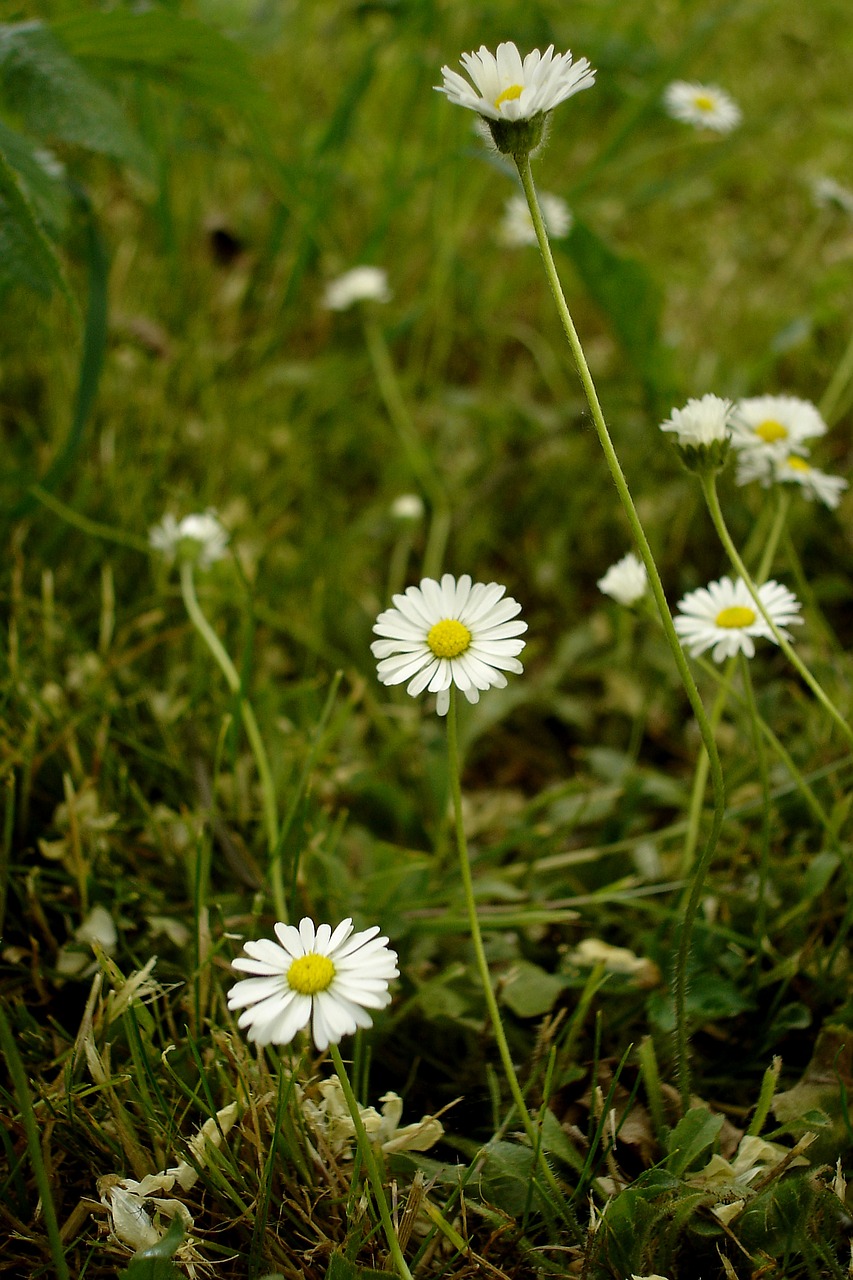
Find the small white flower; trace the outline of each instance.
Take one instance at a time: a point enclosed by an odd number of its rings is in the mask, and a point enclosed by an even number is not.
[[[243,1009],[237,1025],[248,1030],[248,1040],[260,1044],[287,1044],[310,1022],[313,1041],[320,1052],[360,1028],[373,1025],[367,1009],[382,1009],[391,1002],[387,984],[398,975],[396,953],[387,947],[388,937],[378,937],[379,925],[353,934],[352,919],[346,919],[334,930],[326,923],[317,926],[306,916],[297,927],[277,922],[274,928],[279,943],[265,939],[244,944],[246,955],[233,961],[233,968],[254,975],[233,985],[227,996],[229,1009]]]
[[[542,55],[537,48],[523,59],[513,41],[499,44],[496,57],[483,45],[478,52],[463,54],[460,60],[475,87],[448,66],[442,67],[443,85],[434,87],[446,95],[450,101],[474,111],[490,120],[511,122],[527,120],[551,110],[564,100],[594,83],[595,74],[585,57],[573,64],[571,52],[555,55],[552,44]]]
[[[781,395],[768,395],[741,399],[736,403],[732,416],[732,445],[736,450],[756,449],[777,457],[786,456],[791,453],[806,453],[805,441],[825,434],[828,428],[817,408],[810,402],[793,396]]]
[[[624,606],[630,606],[636,603],[646,592],[648,580],[646,568],[642,562],[633,552],[629,552],[609,568],[605,574],[597,583],[599,590]]]
[[[722,133],[728,133],[738,125],[742,118],[741,110],[731,96],[717,86],[679,81],[673,82],[665,89],[663,101],[666,111],[672,118],[688,124]]]
[[[386,273],[383,269],[371,266],[357,266],[327,284],[323,297],[323,306],[328,310],[343,311],[360,302],[367,301],[387,303],[391,297]]]
[[[815,204],[820,208],[838,208],[853,218],[853,191],[831,178],[824,176],[814,179],[812,186],[812,193]]]
[[[390,513],[393,518],[403,521],[416,521],[423,518],[425,510],[423,501],[418,494],[406,493],[398,496],[391,504]]]
[[[837,508],[848,485],[845,479],[827,473],[813,466],[797,453],[776,457],[771,453],[757,449],[746,449],[739,454],[736,475],[736,484],[743,485],[757,480],[766,488],[775,482],[798,484],[802,488],[804,496],[809,500],[818,500],[831,509]]]
[[[451,684],[460,689],[470,703],[477,703],[480,691],[508,684],[502,671],[521,672],[523,668],[517,657],[526,644],[517,637],[527,630],[527,624],[515,618],[522,606],[512,598],[504,598],[506,588],[498,583],[474,584],[467,573],[458,579],[444,573],[440,583],[428,577],[392,599],[395,607],[381,612],[373,629],[382,638],[370,644],[374,656],[378,661],[377,675],[382,684],[393,685],[409,681],[406,692],[415,697],[425,690],[438,694],[436,710],[440,716],[448,712]]]
[[[754,636],[776,641],[743,580],[725,577],[688,594],[680,601],[673,625],[683,645],[694,658],[711,648],[713,661],[719,663],[741,651],[750,659],[755,653]],[[772,580],[758,587],[758,595],[767,613],[786,640],[791,638],[784,628],[788,625],[801,623],[800,603],[787,588]]]
[[[515,194],[507,200],[502,221],[498,230],[498,239],[505,247],[519,247],[537,244],[532,218],[524,195]],[[561,239],[567,235],[573,223],[573,217],[567,203],[560,197],[543,191],[538,197],[546,231],[551,239]]]
[[[707,394],[698,399],[690,398],[684,408],[673,408],[670,418],[661,423],[661,431],[676,433],[678,444],[683,447],[707,446],[726,442],[731,436],[731,402],[712,394]]]
[[[229,535],[213,511],[209,510],[204,513],[192,514],[179,521],[169,513],[149,531],[149,544],[172,561],[177,557],[188,559],[203,569],[208,567],[226,555]]]

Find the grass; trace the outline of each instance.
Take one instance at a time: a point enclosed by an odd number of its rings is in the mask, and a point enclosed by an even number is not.
[[[403,1097],[403,1124],[440,1113],[445,1136],[428,1150],[379,1150],[397,1232],[414,1276],[845,1276],[848,1205],[841,1179],[851,1151],[850,756],[847,745],[777,650],[764,643],[751,668],[767,749],[767,795],[739,682],[716,731],[727,784],[727,810],[691,950],[687,992],[694,1104],[685,1114],[676,1091],[671,982],[685,882],[682,856],[700,744],[670,655],[651,613],[618,609],[594,584],[631,545],[534,249],[501,249],[494,232],[514,177],[472,134],[472,118],[432,91],[440,66],[481,43],[570,47],[599,69],[596,87],[558,108],[534,179],[570,202],[577,225],[554,253],[619,453],[671,600],[729,570],[695,482],[657,426],[692,394],[833,396],[816,464],[849,474],[849,301],[853,221],[812,201],[814,176],[846,177],[851,26],[842,0],[735,4],[537,3],[248,6],[213,0],[180,10],[235,39],[263,96],[239,100],[86,61],[120,99],[148,149],[149,164],[123,167],[94,149],[52,142],[93,209],[68,203],[60,254],[78,307],[16,287],[2,324],[6,638],[1,660],[0,974],[6,1067],[0,1074],[0,1274],[92,1277],[182,1274],[352,1280],[388,1266],[388,1251],[358,1153],[315,1119],[333,1066],[305,1041],[271,1053],[249,1047],[224,1003],[241,940],[271,934],[268,822],[239,703],[185,612],[177,573],[147,550],[147,532],[164,514],[216,509],[232,534],[233,555],[195,578],[201,607],[240,673],[271,765],[289,916],[380,925],[401,957],[392,1006],[342,1048],[359,1101],[379,1109],[388,1090]],[[394,498],[418,490],[450,511],[444,569],[506,583],[529,624],[523,674],[460,714],[464,818],[488,963],[541,1150],[521,1138],[478,983],[456,862],[444,728],[429,703],[379,686],[369,648],[375,615],[421,573],[430,528],[392,516]],[[773,570],[806,604],[796,650],[850,720],[850,496],[832,513],[795,493]],[[745,123],[727,138],[704,137],[662,115],[660,91],[674,77],[719,82],[740,101]],[[325,282],[360,261],[387,268],[394,299],[372,311],[393,380],[356,311],[332,315],[319,304]],[[760,558],[772,494],[735,485],[728,469],[719,496],[735,542],[753,569]],[[112,1186],[179,1167],[186,1182],[150,1191],[151,1236],[120,1235],[106,1205]],[[729,1166],[745,1131],[779,1145],[754,1154],[750,1182]],[[97,377],[101,251],[109,258],[107,340]],[[706,707],[713,705],[721,668],[692,664]],[[97,907],[114,926],[94,945],[81,928]],[[40,10],[59,32],[76,7],[58,0]],[[400,437],[409,429],[429,467],[429,485]],[[131,1258],[161,1235],[160,1258]]]

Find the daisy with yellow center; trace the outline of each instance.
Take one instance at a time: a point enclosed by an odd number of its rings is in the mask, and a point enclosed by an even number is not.
[[[228,1008],[242,1011],[237,1024],[248,1031],[248,1040],[260,1044],[287,1044],[310,1022],[313,1041],[320,1052],[373,1021],[366,1009],[380,1009],[390,1003],[389,982],[398,976],[396,953],[387,948],[388,937],[378,937],[378,925],[354,934],[351,918],[343,921],[333,930],[329,924],[316,925],[306,916],[297,927],[279,923],[274,928],[278,941],[264,940],[246,942],[244,948],[246,955],[235,960],[232,967],[253,976],[236,983],[228,993]]]
[[[761,637],[776,643],[768,624],[759,612],[746,584],[741,578],[724,577],[704,588],[688,593],[680,602],[674,618],[674,627],[683,645],[694,658],[711,648],[713,660],[718,663],[742,651],[750,659],[755,653],[754,638]],[[772,580],[759,587],[758,594],[764,609],[787,641],[791,639],[784,627],[801,623],[800,603],[787,588]]]
[[[668,86],[664,94],[664,107],[668,114],[675,119],[702,129],[708,129],[721,133],[731,132],[740,122],[742,117],[740,109],[730,95],[716,86],[698,84],[682,81],[675,81]]]
[[[460,60],[472,83],[448,66],[442,68],[443,84],[434,88],[446,95],[450,101],[474,111],[489,124],[495,145],[505,154],[530,153],[540,143],[545,116],[562,101],[594,84],[595,74],[585,57],[573,64],[572,53],[555,54],[553,44],[542,54],[537,48],[522,58],[516,45],[511,41],[499,45],[494,55],[484,45],[476,52],[463,54]],[[524,127],[528,121],[535,127]]]
[[[372,630],[380,637],[370,647],[378,663],[377,674],[382,684],[393,685],[408,681],[407,692],[414,697],[426,690],[437,694],[437,713],[444,716],[448,711],[451,685],[457,686],[471,704],[478,702],[480,691],[506,685],[505,671],[520,673],[523,668],[517,657],[526,643],[519,638],[527,629],[527,623],[516,619],[522,605],[505,595],[506,587],[496,583],[473,583],[469,574],[457,578],[445,573],[440,582],[427,578],[392,598],[395,607],[381,612]]]
[[[805,442],[825,434],[828,428],[819,412],[812,403],[794,396],[780,395],[768,395],[741,399],[736,403],[732,417],[732,445],[737,450],[755,449],[776,458],[793,453],[806,453],[808,446]]]

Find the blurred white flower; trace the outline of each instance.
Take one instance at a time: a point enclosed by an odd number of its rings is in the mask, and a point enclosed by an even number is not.
[[[683,645],[694,658],[711,648],[713,661],[719,663],[741,651],[751,659],[755,653],[754,638],[761,637],[777,643],[766,621],[760,613],[744,581],[725,577],[703,588],[685,594],[674,617],[674,627]],[[800,603],[787,588],[772,580],[758,587],[758,595],[767,613],[786,640],[791,638],[784,628],[788,625],[801,623]]]
[[[742,450],[739,454],[735,479],[738,485],[744,485],[757,480],[766,488],[775,482],[798,484],[807,500],[818,500],[831,509],[837,508],[848,485],[847,481],[841,477],[829,474],[813,466],[801,456],[794,454],[776,456],[771,452],[754,448]]]
[[[815,204],[820,208],[838,208],[853,218],[853,191],[829,177],[822,176],[814,179],[812,183],[812,194]]]
[[[643,563],[633,552],[629,552],[609,568],[605,574],[597,583],[599,590],[624,606],[632,606],[645,594],[648,583],[647,572]]]
[[[237,1025],[248,1030],[248,1040],[260,1044],[287,1044],[309,1023],[316,1048],[321,1051],[362,1027],[373,1025],[367,1009],[381,1009],[392,1001],[387,984],[398,976],[396,953],[387,947],[388,937],[378,937],[379,925],[353,934],[352,919],[346,919],[333,930],[329,924],[316,925],[306,916],[297,927],[278,922],[274,927],[278,943],[265,939],[245,943],[246,956],[233,961],[233,968],[254,975],[233,985],[226,998],[230,1009],[243,1009]]]
[[[405,1150],[426,1151],[443,1136],[444,1127],[436,1117],[424,1116],[419,1122],[400,1126],[403,1107],[402,1099],[395,1092],[387,1092],[380,1100],[382,1107],[381,1114],[372,1106],[359,1106],[359,1114],[372,1144],[378,1143],[385,1154]],[[341,1084],[337,1077],[332,1077],[318,1084],[321,1100],[318,1104],[305,1096],[301,1087],[298,1093],[302,1107],[313,1129],[324,1138],[334,1153],[350,1158],[356,1138],[354,1121],[347,1105]]]
[[[711,393],[699,398],[691,398],[683,408],[672,408],[670,418],[661,423],[661,431],[676,434],[678,445],[684,448],[698,448],[726,444],[731,438],[731,419],[732,403]]]
[[[773,456],[786,456],[791,453],[807,453],[805,441],[825,434],[829,428],[812,402],[786,395],[767,395],[741,399],[735,405],[731,417],[732,445],[736,450],[757,449]]]
[[[475,88],[458,73],[447,66],[442,67],[443,84],[435,87],[452,102],[470,109],[491,120],[511,122],[527,120],[551,110],[569,97],[594,83],[595,74],[585,57],[573,64],[571,52],[555,55],[553,44],[542,55],[537,48],[522,59],[514,42],[506,42],[499,45],[495,56],[484,45],[476,52],[463,54],[460,60]]]
[[[728,133],[738,125],[742,118],[741,110],[728,93],[716,86],[693,83],[677,80],[666,87],[663,99],[665,109],[672,118],[688,124],[722,133]]]
[[[517,637],[527,630],[527,623],[515,619],[522,605],[505,595],[506,588],[498,583],[474,584],[467,573],[458,579],[444,573],[440,583],[428,577],[392,599],[395,607],[381,612],[372,630],[382,638],[371,643],[371,650],[378,662],[377,675],[382,684],[393,685],[409,681],[406,692],[415,697],[425,690],[438,694],[436,710],[440,716],[448,712],[451,684],[460,689],[470,703],[476,703],[482,690],[507,685],[503,671],[522,672],[522,666],[517,657],[526,644]]]
[[[213,510],[189,515],[178,521],[169,512],[149,533],[149,544],[172,561],[178,558],[191,561],[203,570],[226,556],[229,536]]]
[[[323,306],[327,309],[337,311],[347,310],[357,303],[367,301],[386,303],[390,301],[391,296],[386,273],[383,269],[367,265],[355,267],[327,284],[323,297]]]
[[[505,247],[516,247],[536,245],[536,235],[526,198],[520,194],[514,194],[506,202],[503,217],[498,229],[498,239]],[[567,204],[561,197],[543,191],[538,196],[540,207],[548,236],[552,239],[561,239],[567,235],[573,223],[573,217]]]
[[[424,517],[425,509],[423,501],[418,494],[406,493],[398,496],[391,504],[390,511],[393,518],[403,521],[417,521]]]

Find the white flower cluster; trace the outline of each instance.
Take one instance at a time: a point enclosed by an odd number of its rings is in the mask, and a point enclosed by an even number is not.
[[[732,417],[732,446],[738,452],[736,483],[742,486],[757,480],[765,489],[775,483],[792,483],[800,486],[806,499],[820,501],[830,508],[837,508],[848,481],[819,470],[808,461],[809,441],[825,434],[828,428],[815,405],[793,396],[777,395],[742,399],[736,404]]]

